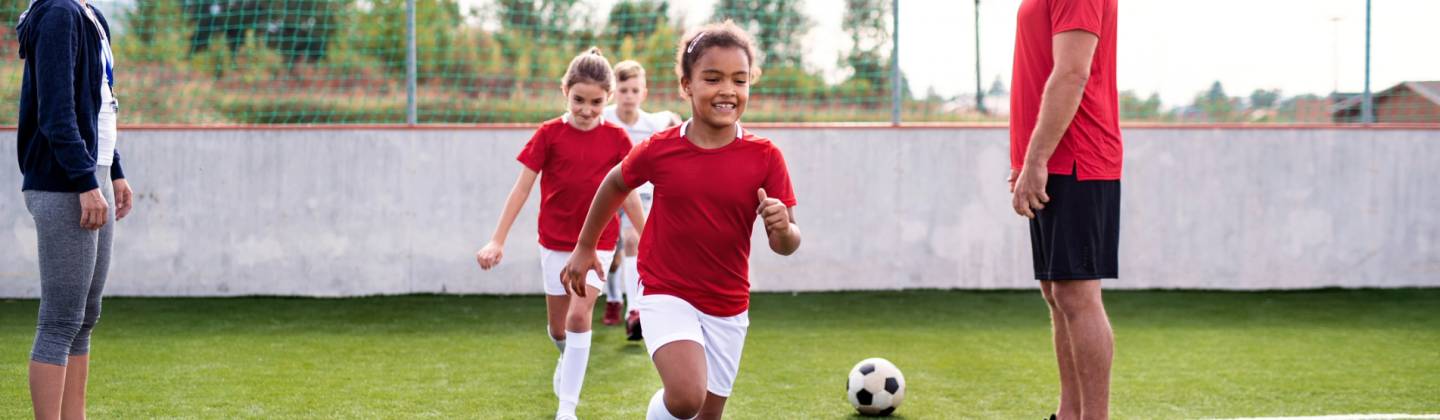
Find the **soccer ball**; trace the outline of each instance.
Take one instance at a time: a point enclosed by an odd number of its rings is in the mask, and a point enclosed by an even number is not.
[[[847,379],[846,394],[851,404],[863,415],[876,416],[888,416],[896,410],[903,400],[905,393],[905,381],[902,373],[894,364],[882,358],[870,358],[861,361],[852,368]]]

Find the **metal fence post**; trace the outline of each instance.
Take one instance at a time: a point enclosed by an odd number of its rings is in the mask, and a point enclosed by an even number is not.
[[[975,52],[976,56],[975,60],[976,74],[976,108],[979,113],[984,114],[988,114],[984,104],[984,92],[982,84],[981,65],[981,55],[980,50],[981,46],[980,35],[980,0],[975,0],[975,9],[974,13],[975,25]]]
[[[406,120],[407,124],[414,125],[418,123],[418,116],[416,99],[417,79],[416,13],[416,7],[415,0],[406,0],[407,29],[406,36],[406,61],[407,71],[406,75],[407,101]]]
[[[899,0],[892,0],[892,51],[891,55],[892,103],[892,110],[891,121],[892,125],[898,126],[901,122],[902,95],[901,92],[901,76],[899,62]]]
[[[1365,75],[1362,108],[1362,123],[1375,123],[1372,92],[1371,89],[1371,0],[1366,0],[1366,21],[1365,44]]]

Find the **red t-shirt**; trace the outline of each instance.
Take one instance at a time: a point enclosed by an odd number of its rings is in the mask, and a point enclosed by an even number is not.
[[[1090,73],[1079,108],[1048,163],[1048,172],[1052,174],[1075,174],[1079,180],[1119,180],[1121,175],[1123,150],[1119,121],[1119,110],[1116,77],[1117,0],[1023,0],[1018,14],[1015,56],[1013,69],[1010,116],[1012,169],[1019,170],[1023,165],[1032,133],[1037,125],[1043,91],[1054,66],[1053,35],[1074,30],[1090,32],[1098,36],[1098,43],[1092,59]]]
[[[538,225],[540,244],[545,248],[557,251],[573,251],[580,232],[598,187],[610,170],[623,160],[632,147],[627,133],[620,127],[606,121],[588,131],[579,131],[560,117],[542,124],[517,157],[519,162],[540,174],[541,196]],[[602,250],[614,250],[618,236],[618,218],[613,218],[603,231],[596,248]]]
[[[701,149],[683,136],[690,123],[659,132],[637,146],[622,163],[623,182],[633,188],[648,182],[654,185],[653,205],[640,242],[639,269],[645,295],[663,294],[679,297],[706,314],[723,317],[737,315],[747,310],[749,301],[748,261],[753,225],[757,219],[758,189],[765,188],[768,197],[778,199],[788,206],[795,206],[796,202],[782,153],[770,140],[750,134],[737,126],[737,140],[717,149]]]

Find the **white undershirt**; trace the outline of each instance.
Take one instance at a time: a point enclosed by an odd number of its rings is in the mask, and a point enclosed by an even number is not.
[[[648,139],[656,133],[667,128],[671,121],[671,113],[667,112],[650,113],[643,110],[637,110],[637,119],[634,125],[626,124],[618,115],[618,108],[614,105],[605,107],[603,114],[605,119],[625,129],[631,140],[632,144],[638,144]]]
[[[108,35],[90,8],[82,4],[88,18],[96,27],[101,37],[101,47],[100,58],[102,62],[101,81],[101,105],[98,113],[97,166],[110,166],[113,162],[118,136],[118,103],[113,95],[108,74],[104,69],[108,67],[113,68],[113,57],[109,43]]]
[[[610,105],[604,109],[603,114],[605,119],[625,129],[633,145],[637,145],[647,140],[656,133],[667,128],[671,120],[671,112],[650,113],[637,109],[637,119],[634,125],[626,124],[618,115],[617,105]],[[653,192],[653,185],[647,183],[636,188],[642,199],[648,200]]]

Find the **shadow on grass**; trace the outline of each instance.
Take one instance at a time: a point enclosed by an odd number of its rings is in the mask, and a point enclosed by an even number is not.
[[[868,416],[856,413],[852,413],[847,416],[841,418],[848,419],[907,419],[903,414],[894,414],[887,416],[882,417],[878,416]]]

